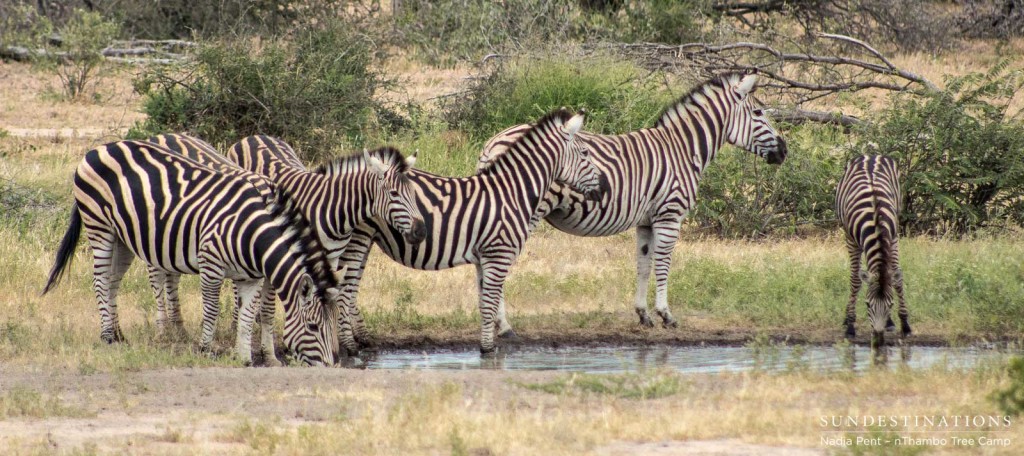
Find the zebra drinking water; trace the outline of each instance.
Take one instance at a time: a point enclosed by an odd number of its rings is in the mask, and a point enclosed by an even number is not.
[[[770,164],[780,164],[786,159],[786,145],[751,96],[757,81],[757,75],[726,74],[699,85],[666,110],[654,127],[617,135],[603,135],[580,132],[578,141],[589,149],[595,165],[607,176],[610,186],[607,196],[597,201],[590,201],[565,186],[553,185],[537,215],[561,231],[580,236],[609,236],[637,227],[637,288],[635,296],[635,310],[642,325],[649,327],[654,325],[647,311],[647,293],[653,259],[656,282],[655,309],[666,327],[679,326],[668,307],[668,281],[672,252],[677,241],[682,221],[695,204],[700,177],[724,143],[732,144],[765,159]],[[505,130],[487,142],[478,163],[478,173],[485,173],[530,126],[520,125]],[[512,328],[506,321],[500,321],[501,328]]]
[[[57,285],[72,259],[83,225],[94,255],[93,282],[101,318],[101,339],[109,343],[124,341],[118,321],[116,300],[122,277],[136,256],[175,281],[180,274],[200,274],[203,299],[202,350],[210,350],[219,304],[220,287],[225,277],[234,280],[245,303],[236,336],[236,353],[245,362],[251,362],[251,331],[256,310],[252,304],[260,279],[267,279],[283,300],[285,312],[284,342],[301,361],[313,365],[334,364],[338,354],[336,328],[338,283],[315,236],[287,197],[268,202],[249,180],[219,172],[150,142],[120,141],[89,150],[76,170],[74,181],[75,200],[68,229],[63,238],[43,294]]]
[[[877,347],[884,343],[885,330],[894,330],[895,326],[891,319],[892,293],[893,288],[898,296],[902,336],[906,338],[911,332],[903,290],[903,274],[899,263],[898,236],[898,215],[900,211],[901,194],[899,183],[900,175],[894,159],[882,156],[859,156],[850,161],[837,188],[836,201],[836,212],[844,232],[851,265],[851,294],[846,309],[846,338],[855,338],[856,300],[863,281],[867,283],[867,314],[873,330],[872,346]],[[867,267],[866,273],[861,267],[862,255]]]
[[[371,218],[381,220],[401,234],[405,242],[412,246],[420,243],[426,235],[424,220],[416,203],[416,190],[410,183],[409,177],[414,171],[415,155],[405,158],[398,150],[387,147],[335,160],[331,165],[340,171],[330,176],[306,170],[292,148],[282,140],[266,136],[250,136],[239,141],[229,149],[228,158],[242,167],[265,176],[273,182],[277,190],[289,193],[295,200],[328,250],[327,255],[333,266],[338,267],[340,257],[353,235],[355,228]],[[352,333],[350,307],[341,306],[338,330],[342,340],[352,340],[358,337]],[[367,340],[365,332],[357,338],[363,342]],[[346,344],[347,349],[354,354],[357,349]]]

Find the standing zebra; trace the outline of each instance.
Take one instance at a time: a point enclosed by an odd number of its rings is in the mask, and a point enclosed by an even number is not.
[[[426,228],[416,200],[416,190],[410,183],[409,176],[414,172],[415,155],[405,158],[394,148],[383,148],[338,159],[333,164],[341,171],[329,176],[307,171],[288,144],[279,139],[266,136],[250,136],[234,144],[227,153],[229,159],[243,168],[260,174],[273,181],[277,190],[288,193],[296,202],[327,249],[328,260],[337,268],[340,256],[352,238],[355,228],[371,218],[381,220],[401,234],[408,245],[418,245],[426,237]],[[339,333],[342,340],[359,339],[366,342],[365,332],[355,336],[350,321],[360,316],[349,316],[350,307],[340,306]],[[355,347],[346,346],[354,355]]]
[[[667,294],[672,252],[677,241],[682,221],[695,204],[700,177],[725,142],[735,145],[766,159],[769,164],[780,164],[786,159],[786,144],[750,96],[757,79],[756,75],[726,74],[702,84],[668,108],[654,127],[619,135],[601,135],[581,132],[578,140],[591,150],[594,163],[608,177],[610,188],[608,196],[596,202],[587,201],[577,193],[563,186],[553,186],[538,214],[559,230],[579,236],[610,236],[637,227],[637,288],[635,296],[635,310],[643,326],[654,326],[647,310],[647,295],[652,259],[655,267],[656,285],[655,309],[666,327],[677,327],[678,323],[669,310]],[[529,126],[521,125],[504,130],[486,144],[478,165],[478,173],[484,173]],[[500,321],[503,331],[512,330],[506,321]]]
[[[504,299],[503,288],[505,280],[530,234],[532,217],[552,183],[557,181],[573,187],[593,198],[599,198],[607,188],[607,181],[593,165],[586,149],[576,146],[575,139],[585,117],[562,109],[551,113],[541,119],[509,147],[509,151],[486,172],[466,178],[443,177],[417,170],[410,173],[409,179],[418,196],[417,201],[430,229],[422,243],[413,244],[403,240],[400,234],[372,218],[359,228],[341,258],[347,266],[345,286],[342,292],[342,305],[354,309],[360,279],[373,244],[378,245],[385,254],[403,265],[422,270],[440,270],[466,264],[476,264],[481,318],[481,352],[494,352],[495,318]],[[343,173],[345,169],[336,162],[321,167],[318,171],[327,175]],[[350,310],[357,332],[364,331],[357,311]],[[342,339],[342,343],[352,351],[355,341]]]
[[[118,321],[116,299],[122,277],[136,256],[176,281],[180,274],[200,274],[203,297],[203,324],[201,350],[210,349],[219,305],[220,286],[225,278],[233,279],[245,302],[236,338],[236,350],[243,362],[251,362],[251,332],[256,310],[252,304],[260,279],[266,278],[283,298],[285,313],[284,341],[302,362],[314,365],[333,364],[337,356],[336,324],[338,283],[315,236],[287,198],[269,202],[247,180],[221,173],[150,142],[122,141],[91,149],[77,168],[74,181],[75,200],[68,229],[63,238],[43,294],[55,287],[71,262],[83,224],[94,255],[94,285],[101,317],[101,339],[109,343],[124,341]]]
[[[872,346],[877,347],[884,343],[884,331],[896,329],[890,317],[892,305],[892,287],[900,300],[898,313],[901,320],[901,333],[904,338],[911,333],[903,290],[903,275],[899,263],[898,236],[898,215],[900,211],[901,194],[899,184],[900,175],[894,160],[883,156],[860,156],[851,160],[837,188],[836,201],[836,211],[844,231],[851,264],[851,295],[846,308],[846,337],[851,339],[855,336],[856,300],[863,281],[867,281],[868,289],[867,314],[873,330]],[[867,266],[866,274],[861,268],[862,254]]]

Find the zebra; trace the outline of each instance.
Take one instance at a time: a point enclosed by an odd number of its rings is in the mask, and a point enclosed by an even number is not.
[[[160,134],[144,140],[159,145],[170,151],[183,155],[220,172],[239,176],[245,178],[258,190],[265,200],[269,201],[275,198],[272,183],[257,174],[247,172],[226,158],[211,145],[202,139],[183,134]],[[184,327],[180,312],[177,277],[169,277],[156,267],[148,266],[149,283],[156,297],[158,330],[162,333],[169,328],[178,334],[185,334]],[[272,337],[262,337],[265,365],[277,365]],[[240,295],[236,286],[233,290],[236,302],[232,309],[232,322],[237,323],[238,312],[242,304],[239,300]],[[267,296],[272,290],[268,283],[262,284],[259,297]],[[262,302],[262,306],[272,306],[267,310],[274,311],[274,301]]]
[[[291,201],[284,197],[268,201],[245,179],[218,172],[153,143],[141,141],[119,141],[87,151],[74,176],[74,202],[68,229],[62,239],[43,294],[53,289],[67,270],[84,226],[94,259],[93,280],[101,321],[101,340],[111,343],[124,341],[118,320],[116,300],[122,277],[136,256],[162,272],[175,284],[181,274],[200,274],[203,297],[202,351],[209,352],[219,306],[219,293],[223,278],[233,279],[245,303],[253,303],[259,279],[266,278],[282,297],[285,311],[284,341],[300,361],[312,365],[333,365],[338,351],[336,325],[339,284],[316,238]],[[251,363],[251,336],[255,305],[244,306],[236,338],[236,350],[243,363]],[[263,308],[264,338],[271,334],[272,314],[268,317]]]
[[[907,337],[911,332],[903,290],[903,273],[899,264],[898,233],[898,216],[900,209],[901,195],[899,182],[900,175],[895,161],[888,157],[863,155],[850,161],[837,187],[836,200],[836,212],[844,231],[851,268],[850,278],[851,294],[846,309],[845,325],[847,339],[855,338],[856,300],[863,281],[868,283],[867,315],[873,329],[872,346],[877,347],[884,343],[884,332],[896,329],[891,317],[893,287],[899,300],[899,313],[902,337]],[[867,272],[861,269],[862,254],[866,263]]]
[[[244,138],[229,148],[227,155],[230,162],[270,179],[279,191],[289,193],[301,209],[326,247],[328,259],[336,267],[357,226],[372,218],[383,220],[400,233],[408,245],[416,245],[425,238],[427,230],[417,204],[415,190],[408,180],[416,160],[415,154],[405,158],[397,149],[386,147],[338,159],[333,164],[341,171],[330,176],[307,171],[290,146],[281,139],[258,135]],[[348,307],[340,307],[339,331],[343,340],[352,338]],[[368,340],[363,332],[358,338],[364,343]]]
[[[554,184],[537,214],[558,230],[581,236],[610,236],[637,227],[637,287],[635,295],[635,310],[642,326],[654,327],[648,312],[647,295],[653,259],[656,281],[655,309],[666,328],[679,326],[668,307],[668,280],[672,257],[682,221],[695,204],[700,177],[725,142],[735,145],[765,159],[770,164],[781,164],[787,156],[786,142],[778,134],[761,109],[756,106],[752,96],[758,75],[731,73],[708,80],[682,97],[664,112],[654,127],[617,135],[603,135],[581,132],[578,140],[590,150],[595,165],[608,177],[611,192],[598,201],[590,201],[565,186]],[[485,173],[493,164],[529,126],[519,125],[501,132],[486,143],[478,164],[478,173]],[[501,321],[500,326],[510,328],[507,322]]]
[[[471,177],[444,177],[418,170],[410,171],[409,180],[417,195],[416,201],[430,228],[422,244],[414,244],[404,241],[398,232],[371,218],[358,228],[340,260],[347,266],[341,306],[348,306],[356,334],[365,334],[365,327],[355,304],[359,284],[371,247],[375,244],[392,259],[406,266],[422,270],[441,270],[467,264],[476,265],[479,305],[482,319],[480,348],[483,355],[495,352],[495,334],[514,336],[495,327],[495,317],[504,298],[504,282],[530,234],[532,216],[552,182],[559,181],[578,189],[590,198],[600,198],[607,189],[607,181],[593,165],[586,149],[575,145],[575,138],[585,117],[561,108],[550,113],[536,122],[489,171]],[[331,176],[346,172],[341,162],[323,164],[316,172]],[[342,338],[342,343],[352,352],[356,346],[355,340]]]

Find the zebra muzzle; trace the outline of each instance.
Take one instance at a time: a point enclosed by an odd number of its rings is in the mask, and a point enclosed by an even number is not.
[[[777,138],[778,141],[776,149],[772,151],[767,155],[766,159],[768,164],[778,165],[783,163],[787,157],[788,151],[787,145],[785,141],[781,136]]]
[[[417,244],[421,242],[425,239],[426,235],[425,222],[417,220],[413,222],[411,229],[406,233],[404,235],[406,242],[413,244]]]

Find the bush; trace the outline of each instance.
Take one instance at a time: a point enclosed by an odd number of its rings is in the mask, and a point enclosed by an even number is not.
[[[447,65],[459,60],[477,61],[486,54],[506,52],[511,49],[523,50],[540,43],[560,43],[583,40],[650,41],[676,44],[694,40],[699,34],[707,0],[642,0],[606,2],[581,1],[571,2],[552,0],[507,0],[499,2],[486,0],[403,0],[393,14],[392,41],[396,45],[414,50],[429,63]]]
[[[1007,114],[1009,103],[1022,86],[1020,72],[1006,72],[1006,64],[999,64],[986,74],[974,74],[948,79],[944,91],[923,96],[899,95],[893,98],[891,105],[863,127],[859,133],[865,139],[851,148],[850,154],[875,153],[890,156],[897,160],[904,179],[901,224],[904,233],[917,233],[963,235],[984,227],[1011,221],[1019,225],[1024,221],[1024,166],[1020,159],[1024,146],[1024,124]]]
[[[372,45],[369,41],[342,23],[334,23],[322,29],[301,31],[289,40],[274,38],[266,40],[238,39],[216,43],[202,48],[196,56],[196,65],[182,80],[175,74],[159,69],[137,81],[136,90],[145,95],[144,110],[149,117],[130,131],[132,138],[170,131],[189,131],[217,143],[228,144],[251,134],[266,134],[280,137],[295,147],[307,160],[317,161],[342,145],[360,145],[380,114],[389,119],[396,117],[374,99],[374,94],[389,82],[370,69]]]
[[[673,97],[644,76],[648,74],[631,63],[604,56],[590,57],[561,56],[524,57],[497,68],[461,97],[453,100],[445,107],[445,115],[450,124],[465,131],[481,142],[508,127],[533,121],[544,114],[560,107],[588,110],[585,130],[599,133],[619,133],[652,126]]]
[[[1010,384],[1006,389],[998,390],[993,393],[992,398],[1004,413],[1010,416],[1019,416],[1024,409],[1024,357],[1016,356],[1009,360],[1007,368]]]
[[[93,82],[99,68],[103,61],[102,51],[121,33],[118,24],[104,18],[98,13],[78,9],[72,16],[58,31],[62,39],[60,49],[64,54],[61,58],[51,51],[50,63],[55,67],[66,95],[73,100],[79,98]]]
[[[722,237],[735,238],[754,238],[781,231],[795,235],[799,229],[809,227],[833,227],[837,224],[834,209],[835,187],[843,171],[842,154],[835,151],[832,145],[841,140],[842,133],[837,127],[806,124],[781,133],[788,142],[789,152],[787,159],[781,166],[768,165],[764,160],[745,151],[732,147],[723,148],[708,167],[700,183],[697,205],[690,219],[701,229]]]

